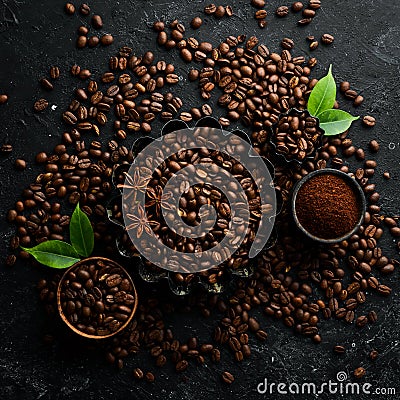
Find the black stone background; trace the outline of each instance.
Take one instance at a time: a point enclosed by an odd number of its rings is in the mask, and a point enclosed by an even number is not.
[[[377,118],[377,126],[371,130],[363,129],[359,120],[351,127],[351,136],[356,144],[365,146],[373,138],[380,140],[382,151],[375,157],[379,163],[374,180],[382,196],[382,209],[389,214],[399,213],[399,113],[400,28],[399,21],[400,5],[399,1],[367,0],[351,1],[345,0],[325,1],[312,24],[302,28],[296,26],[298,15],[291,14],[285,19],[274,18],[273,11],[284,2],[267,0],[268,27],[261,31],[253,18],[254,10],[247,1],[230,1],[236,16],[219,21],[203,15],[204,1],[128,0],[91,2],[92,9],[103,16],[105,32],[112,33],[117,40],[111,47],[79,50],[75,49],[76,30],[80,23],[88,23],[88,17],[64,15],[62,0],[33,1],[23,0],[1,0],[0,8],[0,91],[9,94],[8,104],[0,106],[0,141],[13,143],[14,151],[10,156],[0,155],[0,250],[2,259],[6,256],[8,241],[14,232],[3,217],[23,190],[41,170],[34,163],[34,156],[40,149],[49,151],[57,144],[64,129],[61,114],[72,97],[73,89],[82,83],[70,77],[69,68],[74,62],[89,68],[97,75],[107,68],[108,58],[122,45],[131,45],[137,54],[149,49],[155,51],[158,58],[174,62],[183,81],[172,90],[183,98],[186,110],[202,103],[195,86],[189,86],[185,76],[188,68],[174,52],[168,53],[156,47],[155,34],[148,28],[155,19],[164,18],[167,22],[177,18],[188,26],[192,17],[199,15],[206,21],[196,36],[218,43],[230,34],[255,34],[273,50],[278,50],[282,37],[292,37],[296,43],[295,54],[309,55],[306,35],[332,33],[336,39],[331,47],[320,46],[313,54],[320,60],[313,76],[322,77],[331,62],[337,81],[348,80],[367,99],[359,109],[353,109],[350,103],[338,95],[342,108],[359,115],[372,114]],[[11,269],[0,267],[0,394],[2,399],[209,399],[213,398],[248,399],[269,398],[257,394],[256,385],[266,377],[271,382],[312,382],[320,384],[334,378],[340,370],[350,375],[357,366],[365,366],[368,375],[361,382],[369,382],[375,387],[395,387],[400,398],[399,371],[399,272],[382,279],[395,289],[391,297],[383,298],[372,295],[358,313],[378,310],[379,322],[362,330],[338,321],[325,321],[321,324],[322,344],[316,345],[303,337],[294,336],[283,324],[260,315],[259,320],[270,336],[264,345],[252,338],[252,357],[238,365],[225,350],[221,364],[191,365],[189,370],[179,376],[170,367],[158,371],[147,354],[128,358],[125,369],[119,372],[108,366],[100,355],[70,348],[67,338],[63,336],[52,346],[43,345],[43,335],[54,331],[37,299],[36,283],[45,272],[44,268],[34,268],[22,261]],[[196,314],[180,314],[169,321],[178,337],[185,339],[195,334],[207,341],[219,316],[204,319]],[[44,93],[38,83],[38,78],[47,74],[50,65],[60,65],[63,74],[52,93]],[[136,365],[156,373],[155,384],[133,381],[132,370]],[[38,115],[32,113],[33,101],[44,95],[56,109],[50,108]],[[237,380],[229,387],[220,382],[220,373],[225,370],[231,371]],[[12,165],[16,157],[25,157],[29,165],[25,172],[17,172]],[[397,256],[393,240],[387,235],[383,245],[391,256]],[[347,353],[341,357],[332,353],[333,346],[340,343],[346,345]],[[367,355],[373,347],[381,353],[375,362],[370,361]],[[384,182],[381,174],[387,169],[393,178]],[[351,398],[343,396],[323,394],[319,398]],[[281,398],[302,398],[288,395]]]

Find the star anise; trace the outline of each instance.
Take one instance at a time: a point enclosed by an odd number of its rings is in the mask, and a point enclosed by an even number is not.
[[[158,185],[154,188],[149,187],[146,192],[147,198],[146,203],[146,207],[150,207],[155,206],[155,212],[157,216],[160,215],[161,209],[162,208],[169,210],[173,209],[172,205],[167,202],[172,197],[172,193],[163,191],[163,189]]]
[[[128,200],[130,196],[133,196],[133,201],[136,201],[136,196],[138,191],[145,193],[147,185],[151,178],[150,176],[141,176],[138,168],[136,168],[132,176],[128,172],[124,172],[125,176],[125,181],[123,184],[119,184],[116,186],[120,189],[127,189],[129,192],[125,193],[124,200]]]
[[[144,231],[149,235],[153,235],[152,227],[156,227],[160,224],[150,218],[152,217],[147,218],[146,212],[141,205],[137,205],[137,214],[132,214],[130,213],[126,214],[127,218],[133,222],[125,227],[127,231],[132,230],[136,230],[136,237],[139,238],[141,237]]]

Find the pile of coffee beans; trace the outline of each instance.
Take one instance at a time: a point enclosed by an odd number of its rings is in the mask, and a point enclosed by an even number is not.
[[[361,217],[361,205],[356,192],[342,177],[328,173],[314,176],[302,185],[297,194],[295,206],[296,212],[299,222],[304,229],[316,237],[324,239],[334,239],[342,237],[354,229]]]
[[[67,272],[61,281],[58,294],[60,298],[59,306],[64,317],[67,321],[81,333],[93,336],[108,336],[122,329],[128,324],[136,308],[137,302],[136,293],[129,275],[117,264],[110,260],[93,258],[81,262]]]
[[[378,244],[387,226],[393,236],[400,237],[399,221],[383,214],[373,179],[377,162],[366,158],[365,150],[356,146],[347,132],[335,137],[323,138],[322,146],[312,158],[293,164],[276,164],[275,184],[285,202],[276,222],[278,237],[277,243],[258,257],[255,271],[251,279],[236,279],[225,298],[216,294],[193,293],[181,300],[167,298],[161,293],[152,294],[138,282],[140,303],[135,317],[124,330],[111,339],[105,339],[105,354],[107,361],[122,368],[126,357],[147,348],[160,368],[170,359],[178,372],[185,371],[191,361],[202,365],[208,358],[213,364],[220,361],[222,347],[226,347],[238,362],[251,356],[250,334],[262,341],[268,340],[268,330],[252,316],[253,309],[261,309],[266,316],[279,319],[287,326],[319,343],[323,340],[319,332],[324,319],[336,318],[350,324],[355,320],[360,328],[377,321],[376,311],[366,307],[367,297],[376,294],[390,296],[391,288],[384,284],[384,276],[394,271],[397,260],[389,260]],[[16,225],[16,235],[10,243],[12,253],[6,258],[9,267],[15,263],[17,254],[26,259],[29,255],[19,249],[19,245],[28,246],[50,239],[65,240],[70,214],[60,205],[80,203],[93,222],[97,248],[115,257],[118,251],[115,243],[116,233],[107,222],[105,205],[111,194],[113,172],[120,164],[131,164],[134,154],[118,141],[128,140],[131,132],[149,133],[156,117],[165,122],[180,114],[181,119],[188,121],[212,114],[211,93],[219,91],[218,105],[227,113],[218,120],[225,126],[240,121],[250,130],[254,150],[272,161],[277,154],[270,142],[269,128],[279,120],[279,115],[292,108],[305,109],[307,97],[318,80],[309,77],[317,59],[292,55],[293,41],[286,41],[282,52],[271,51],[254,36],[246,39],[245,35],[229,36],[221,43],[200,42],[194,37],[184,38],[185,30],[177,21],[172,21],[170,37],[165,30],[165,22],[154,23],[158,43],[168,49],[177,48],[185,61],[199,63],[188,71],[189,82],[198,82],[200,97],[206,102],[198,107],[185,103],[171,92],[168,86],[181,83],[174,66],[162,60],[156,61],[153,53],[147,52],[141,56],[133,55],[130,48],[124,47],[110,59],[109,68],[98,80],[94,80],[89,69],[74,65],[71,73],[87,83],[86,89],[78,90],[63,118],[66,126],[61,143],[51,152],[38,154],[36,162],[42,165],[42,171],[22,195],[8,215],[8,220]],[[311,172],[329,166],[348,173],[357,179],[367,196],[368,206],[363,225],[349,239],[337,244],[320,247],[303,240],[294,227],[289,206],[292,189],[298,181]],[[217,312],[223,314],[216,326],[212,341],[190,336],[187,340],[178,339],[166,323],[167,314],[187,312],[196,309],[202,318],[212,318]],[[54,274],[52,278],[38,282],[40,297],[49,315],[57,315],[56,293],[60,275]],[[135,377],[154,382],[154,373],[144,371],[135,368]],[[108,123],[114,127],[115,139],[106,138],[103,126]],[[229,384],[234,381],[234,376],[225,370],[220,379]],[[375,125],[374,117],[366,116],[362,122],[369,127]],[[314,10],[320,7],[320,1],[310,0],[308,8]],[[309,23],[312,15],[308,10],[302,23]],[[302,2],[292,6],[293,11],[303,10]],[[2,152],[11,151],[12,145],[2,145]],[[355,100],[358,95],[348,92],[346,98]],[[96,140],[88,139],[89,132],[96,136]],[[69,14],[76,11],[69,6]],[[363,304],[363,312],[357,310]],[[190,111],[180,112],[183,107]]]
[[[323,135],[323,131],[319,127],[319,123],[317,119],[313,117],[306,111],[301,111],[291,110],[290,114],[281,116],[277,124],[273,128],[272,137],[272,141],[276,147],[277,153],[284,155],[287,160],[296,159],[294,160],[302,161],[307,157],[311,156],[314,152]]]

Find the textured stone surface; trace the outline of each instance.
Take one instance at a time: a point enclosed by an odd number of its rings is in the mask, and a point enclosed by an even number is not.
[[[72,352],[66,337],[61,337],[53,347],[42,345],[42,334],[54,331],[58,327],[49,326],[37,299],[35,284],[45,271],[20,263],[11,269],[0,267],[0,385],[2,399],[77,399],[88,398],[143,399],[268,398],[257,394],[256,387],[266,376],[270,382],[313,382],[320,384],[334,378],[340,370],[350,375],[357,366],[364,366],[368,372],[361,382],[369,382],[375,387],[396,387],[399,394],[399,271],[383,280],[397,289],[389,299],[370,296],[362,310],[376,309],[379,315],[379,323],[361,330],[338,321],[324,322],[321,327],[324,342],[318,346],[301,337],[296,337],[279,322],[260,316],[261,325],[270,335],[262,346],[252,338],[252,357],[238,365],[225,353],[221,365],[193,366],[182,375],[175,374],[171,367],[158,371],[148,355],[128,359],[126,368],[119,372],[108,366],[99,355],[78,350]],[[115,44],[106,48],[86,49],[79,51],[75,49],[76,29],[85,18],[78,16],[66,16],[63,12],[63,1],[1,0],[0,5],[0,89],[9,95],[8,103],[0,107],[0,142],[10,141],[15,147],[11,156],[0,156],[0,253],[3,258],[13,229],[4,222],[5,214],[20,192],[40,170],[33,163],[35,154],[39,149],[50,150],[57,143],[63,130],[60,114],[71,98],[71,84],[80,85],[69,76],[69,67],[75,63],[88,67],[95,73],[106,69],[108,56],[122,44],[131,45],[137,54],[148,49],[155,49],[155,34],[148,28],[156,18],[163,18],[168,22],[177,17],[187,25],[196,14],[202,16],[203,1],[111,1],[91,2],[92,9],[103,16],[105,30],[115,35]],[[247,1],[231,1],[236,16],[218,21],[208,17],[196,34],[202,38],[211,38],[214,44],[230,34],[255,34],[272,49],[278,50],[282,37],[292,37],[296,43],[295,53],[308,54],[308,46],[304,38],[311,33],[318,38],[324,33],[334,34],[335,42],[329,47],[321,46],[313,53],[320,61],[314,76],[322,76],[330,63],[338,81],[347,79],[367,99],[357,111],[339,95],[342,108],[361,115],[370,114],[377,118],[377,126],[371,130],[363,129],[359,121],[351,128],[351,136],[356,144],[365,146],[374,137],[380,141],[382,150],[376,157],[379,163],[375,180],[382,195],[383,210],[391,215],[399,212],[399,115],[400,27],[398,21],[400,3],[368,0],[354,1],[322,1],[323,5],[312,25],[300,28],[295,25],[299,15],[290,14],[287,18],[277,19],[271,15],[280,2],[270,0],[266,6],[269,14],[267,28],[261,31],[253,18],[254,10]],[[182,339],[196,333],[208,340],[215,322],[212,318],[206,320],[190,315],[181,315],[170,322]],[[43,96],[37,80],[47,74],[50,65],[60,65],[62,75],[53,92],[45,95],[50,103],[49,109],[36,116],[31,111],[34,100]],[[133,366],[156,372],[156,383],[134,382],[132,375]],[[181,93],[187,108],[201,104],[197,92],[185,91],[186,79],[175,92]],[[187,66],[173,53],[157,50],[158,57],[177,62],[179,74],[186,77]],[[229,388],[220,383],[220,372],[230,370],[237,378]],[[17,156],[28,160],[28,169],[24,172],[16,172],[12,165]],[[332,354],[332,347],[343,343],[349,351],[343,356]],[[384,246],[392,257],[396,255],[393,241],[387,237]],[[367,356],[372,347],[381,353],[374,363]],[[384,182],[380,177],[388,169],[394,178]],[[352,398],[348,396],[335,395],[335,398]]]

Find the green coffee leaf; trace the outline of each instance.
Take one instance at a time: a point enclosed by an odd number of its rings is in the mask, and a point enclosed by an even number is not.
[[[336,135],[344,132],[350,128],[351,123],[360,117],[355,117],[348,113],[342,110],[335,109],[331,109],[323,112],[319,115],[320,127],[325,130],[325,135],[328,136]]]
[[[89,219],[85,213],[81,210],[78,203],[72,215],[70,223],[70,240],[72,245],[78,254],[84,257],[89,257],[93,251],[94,243],[94,235],[92,227]]]
[[[308,101],[307,108],[311,115],[318,117],[321,113],[325,111],[333,108],[336,98],[336,84],[334,78],[332,74],[332,66],[331,64],[327,75],[321,79],[319,81],[313,89],[310,94]]]
[[[69,244],[65,242],[57,240],[50,240],[41,243],[33,248],[26,248],[22,247],[22,249],[30,254],[40,263],[53,268],[63,269],[68,267],[79,261],[80,261],[79,256],[73,247]]]

